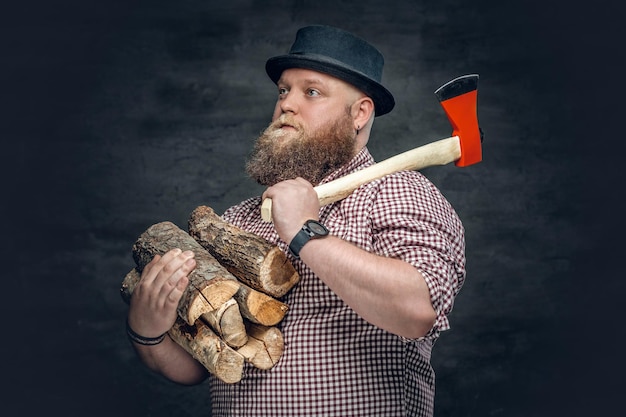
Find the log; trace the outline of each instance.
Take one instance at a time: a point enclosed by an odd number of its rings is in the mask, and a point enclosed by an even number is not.
[[[204,323],[200,319],[194,325],[189,325],[179,317],[172,328],[168,332],[169,336],[189,353],[210,372],[221,380],[227,383],[235,383],[242,380],[244,357],[229,346]],[[140,279],[140,272],[134,267],[124,278],[121,288],[121,295],[124,302],[129,303],[133,292]]]
[[[245,359],[248,362],[259,369],[266,370],[270,369],[278,363],[284,351],[284,339],[281,331],[275,327],[269,327],[257,325],[246,321],[246,330],[248,334],[248,342],[243,346],[237,350]]]
[[[181,346],[197,360],[211,373],[224,382],[230,384],[239,382],[242,378],[243,374],[244,356],[230,347],[205,324],[201,320],[193,325],[189,325],[179,318],[168,333],[173,340]]]
[[[266,294],[249,287],[244,284],[240,284],[240,287],[234,297],[238,304],[242,316],[254,323],[266,326],[273,326],[280,322],[284,317],[288,310],[288,305]]]
[[[209,206],[199,206],[191,213],[188,223],[189,234],[206,249],[239,280],[254,289],[260,291],[273,297],[280,298],[298,283],[300,278],[297,272],[283,251],[275,245],[256,235],[243,230],[221,219]]]
[[[246,331],[244,322],[237,301],[232,297],[218,309],[209,313],[204,313],[201,317],[225,343],[234,348],[239,348],[247,342],[248,338]]]
[[[155,255],[162,255],[171,249],[178,248],[182,250],[191,250],[195,253],[196,267],[189,275],[189,284],[183,295],[178,308],[180,317],[191,326],[203,314],[217,309],[235,294],[239,288],[240,282],[229,272],[206,250],[192,237],[174,224],[168,221],[155,224],[146,230],[137,240],[133,246],[133,257],[140,272]]]

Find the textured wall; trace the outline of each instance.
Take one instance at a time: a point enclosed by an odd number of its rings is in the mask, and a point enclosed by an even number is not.
[[[432,91],[458,74],[480,73],[478,118],[485,133],[484,163],[464,169],[447,166],[424,170],[456,208],[467,229],[468,278],[451,315],[452,329],[437,342],[432,359],[438,378],[436,416],[512,416],[585,415],[591,407],[609,410],[611,394],[594,381],[605,378],[604,365],[619,366],[614,342],[621,336],[606,323],[619,312],[611,298],[624,288],[608,256],[591,263],[590,250],[601,247],[603,256],[618,253],[618,246],[601,246],[597,238],[604,233],[585,209],[598,197],[583,192],[590,174],[596,192],[611,191],[616,183],[615,153],[609,153],[606,164],[597,165],[586,128],[602,137],[605,119],[589,120],[607,98],[591,88],[608,80],[610,66],[589,64],[596,58],[612,57],[610,25],[594,26],[591,13],[540,2],[460,1],[253,1],[152,1],[128,2],[23,2],[3,15],[3,104],[3,216],[9,236],[3,241],[6,291],[2,311],[8,320],[2,350],[9,383],[7,415],[29,415],[40,407],[70,415],[165,416],[208,415],[208,386],[180,387],[156,377],[139,364],[124,335],[126,307],[117,292],[124,274],[134,265],[129,251],[136,237],[153,223],[168,219],[185,228],[188,214],[198,205],[208,205],[219,211],[262,190],[246,178],[242,167],[255,135],[269,122],[276,90],[263,71],[266,58],[287,51],[298,27],[315,22],[340,26],[373,41],[385,55],[387,64],[382,80],[396,96],[396,110],[376,121],[369,148],[378,160],[449,135],[450,126]],[[595,355],[586,350],[600,334],[612,341]],[[589,78],[588,67],[603,71]],[[601,198],[613,204],[614,192]]]

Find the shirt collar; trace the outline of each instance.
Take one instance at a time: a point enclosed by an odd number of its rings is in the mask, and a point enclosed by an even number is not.
[[[359,170],[366,167],[374,164],[375,162],[367,147],[363,147],[349,162],[340,168],[326,176],[319,184],[323,184],[344,176],[351,173]]]

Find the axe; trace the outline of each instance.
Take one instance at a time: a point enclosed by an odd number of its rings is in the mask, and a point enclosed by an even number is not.
[[[456,166],[463,167],[477,163],[482,160],[482,132],[478,125],[477,112],[477,91],[479,75],[471,74],[456,78],[439,87],[434,93],[442,106],[453,128],[452,136],[448,138],[439,140],[402,153],[361,170],[321,185],[314,187],[319,199],[320,207],[344,199],[360,186],[393,173],[406,170],[417,170],[436,165],[445,165],[454,161]],[[271,222],[271,199],[267,198],[262,202],[261,215],[266,222]]]

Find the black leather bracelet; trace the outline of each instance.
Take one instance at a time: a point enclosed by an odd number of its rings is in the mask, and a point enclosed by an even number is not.
[[[145,337],[138,334],[134,331],[132,329],[126,320],[126,331],[129,338],[134,342],[141,345],[150,346],[160,344],[164,340],[167,333],[165,333],[157,337]]]

